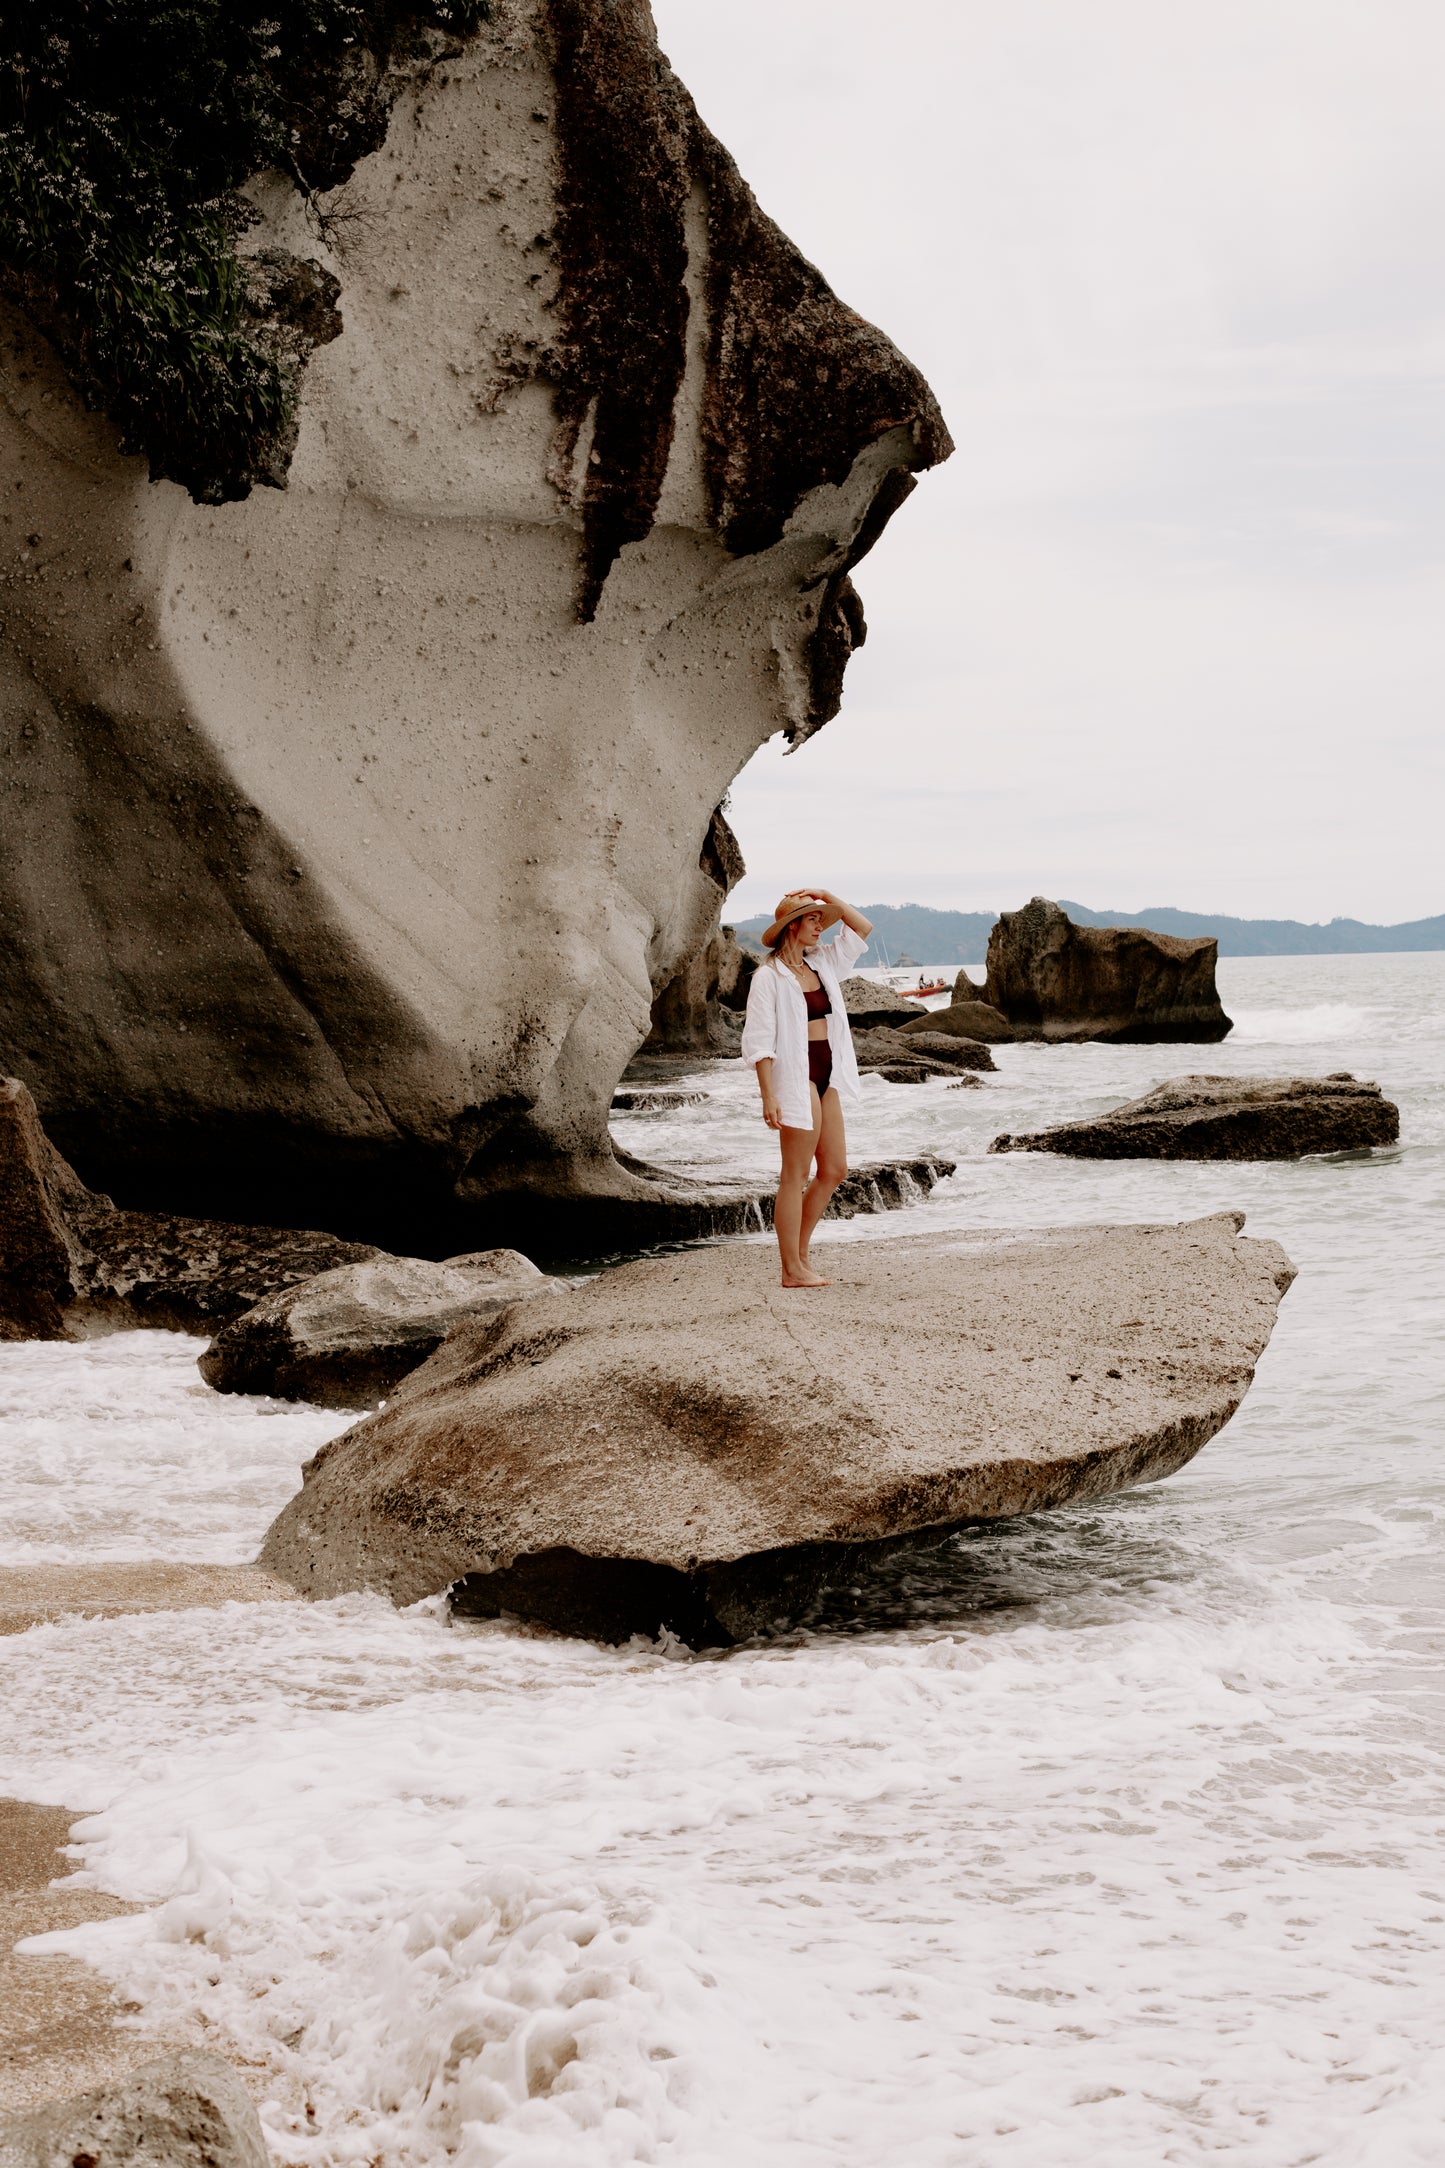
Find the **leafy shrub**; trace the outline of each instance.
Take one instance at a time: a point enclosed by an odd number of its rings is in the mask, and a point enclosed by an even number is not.
[[[119,424],[124,449],[148,456],[152,478],[175,478],[203,502],[244,497],[255,482],[284,482],[303,358],[319,337],[335,336],[334,281],[311,271],[306,330],[278,337],[275,312],[297,281],[252,282],[235,245],[253,215],[235,191],[253,173],[280,166],[306,191],[336,186],[383,139],[399,61],[450,49],[486,15],[486,0],[221,0],[0,0],[0,282],[58,346],[81,393]],[[317,281],[329,288],[318,316]]]

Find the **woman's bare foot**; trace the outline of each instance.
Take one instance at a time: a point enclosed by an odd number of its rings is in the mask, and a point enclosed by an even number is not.
[[[806,1268],[800,1276],[782,1276],[781,1285],[785,1288],[803,1288],[824,1287],[832,1284],[831,1280],[812,1272],[810,1268]]]

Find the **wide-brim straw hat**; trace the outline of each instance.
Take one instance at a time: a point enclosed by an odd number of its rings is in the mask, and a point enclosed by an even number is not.
[[[820,899],[807,896],[789,896],[782,899],[776,907],[773,923],[762,932],[760,939],[763,946],[772,949],[781,938],[788,926],[800,917],[814,911],[820,911],[823,907]]]

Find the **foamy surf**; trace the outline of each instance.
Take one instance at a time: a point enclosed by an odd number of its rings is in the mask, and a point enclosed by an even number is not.
[[[1309,1046],[1357,1039],[1369,1030],[1370,1018],[1367,1009],[1346,1003],[1322,1003],[1299,1010],[1274,1008],[1253,1010],[1243,1009],[1233,1013],[1232,1041],[1239,1043],[1291,1046]],[[1191,1059],[1191,1066],[1201,1065]]]
[[[828,1240],[1089,1218],[1177,1218],[1237,1204],[1302,1267],[1243,1412],[1181,1477],[1094,1508],[1008,1525],[873,1573],[796,1635],[700,1660],[676,1649],[605,1650],[497,1626],[446,1629],[434,1604],[401,1616],[374,1597],[71,1621],[0,1641],[0,1789],[81,1808],[84,1876],[150,1909],[64,1939],[120,1980],[148,2023],[174,2017],[234,2043],[256,2074],[275,2158],[305,2168],[376,2161],[388,2168],[607,2168],[632,2160],[772,2168],[1054,2168],[1228,2159],[1252,2168],[1433,2168],[1445,2099],[1434,2022],[1445,1924],[1438,1877],[1443,1680],[1438,1397],[1445,1242],[1439,1175],[1445,1132],[1445,958],[1367,959],[1371,1038],[1299,1040],[1301,1067],[1377,1073],[1404,1111],[1401,1149],[1341,1164],[1199,1167],[986,1158],[989,1136],[1113,1103],[1180,1067],[1275,1068],[1257,1041],[1214,1049],[1007,1048],[978,1092],[878,1086],[853,1129],[859,1157],[932,1143],[961,1169],[918,1213],[828,1228]],[[193,1391],[195,1343],[154,1334],[74,1349],[0,1348],[4,1498],[29,1516],[9,1555],[246,1557],[310,1451],[345,1418]],[[709,1071],[710,1103],[649,1122],[645,1150],[709,1166],[761,1129],[741,1073]],[[1317,960],[1223,972],[1226,1007],[1324,1016],[1356,959]]]

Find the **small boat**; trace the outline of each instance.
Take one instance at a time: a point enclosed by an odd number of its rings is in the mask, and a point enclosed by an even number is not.
[[[947,982],[943,980],[931,983],[920,982],[916,987],[899,989],[905,998],[927,999],[947,991]]]

